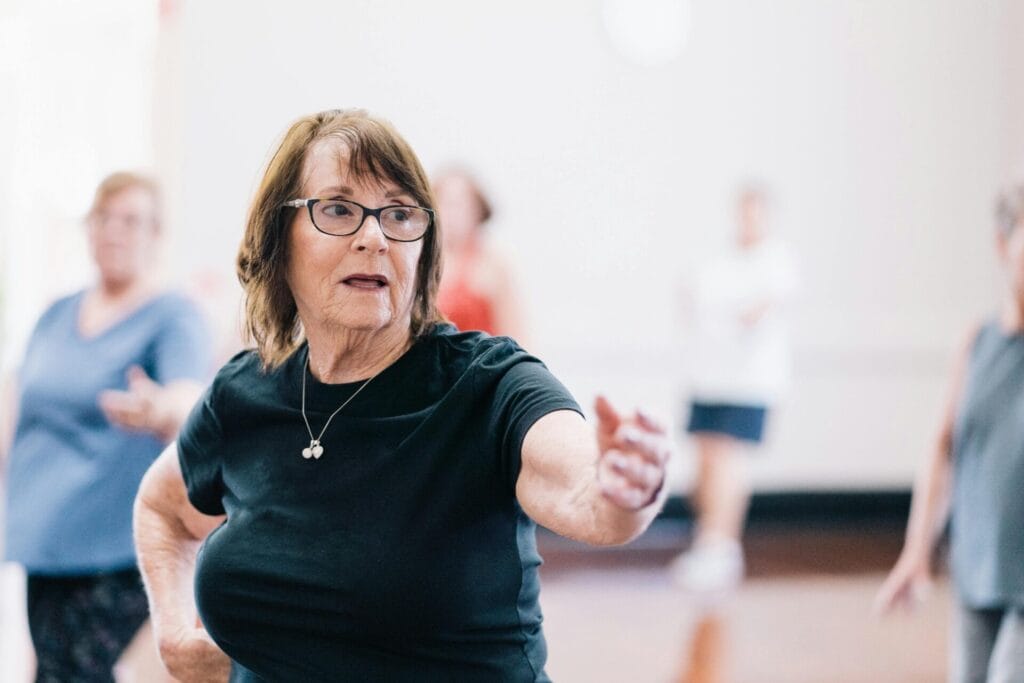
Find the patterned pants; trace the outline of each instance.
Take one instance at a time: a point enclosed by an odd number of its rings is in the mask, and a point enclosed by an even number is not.
[[[28,622],[38,664],[36,683],[114,683],[113,668],[122,653],[148,617],[148,605],[138,570],[132,569],[96,575],[67,577],[59,576],[29,575],[27,585]]]

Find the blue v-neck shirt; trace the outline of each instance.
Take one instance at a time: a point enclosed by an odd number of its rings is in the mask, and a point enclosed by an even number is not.
[[[97,335],[84,337],[77,326],[84,291],[58,300],[44,313],[33,332],[18,379],[20,404],[7,481],[6,558],[24,565],[29,574],[70,575],[89,574],[135,566],[131,529],[132,504],[143,475],[164,446],[154,435],[127,432],[107,421],[97,401],[102,390],[127,388],[127,369],[138,364],[159,384],[182,379],[205,380],[210,363],[210,339],[200,312],[183,296],[170,293],[156,297]]]

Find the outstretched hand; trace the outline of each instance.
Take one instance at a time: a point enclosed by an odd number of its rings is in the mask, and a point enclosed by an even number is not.
[[[128,387],[126,391],[108,390],[100,393],[99,404],[106,417],[111,423],[130,431],[162,433],[167,418],[161,414],[161,394],[163,387],[149,377],[140,366],[132,366],[127,373]]]
[[[598,465],[598,479],[603,496],[616,505],[627,510],[638,510],[652,503],[657,497],[664,483],[667,462],[671,452],[665,429],[649,416],[638,410],[630,417],[620,415],[606,398],[599,396],[595,402],[598,446],[600,453]]]
[[[901,556],[879,590],[873,605],[875,613],[881,615],[901,608],[909,611],[914,609],[929,596],[933,583],[927,558],[923,559]]]

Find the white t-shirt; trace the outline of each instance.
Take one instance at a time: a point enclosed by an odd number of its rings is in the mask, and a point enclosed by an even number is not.
[[[694,323],[691,354],[692,397],[699,401],[767,405],[778,399],[788,388],[791,369],[788,334],[785,318],[787,301],[797,289],[799,278],[795,257],[785,245],[775,240],[767,239],[748,249],[736,249],[726,256],[710,263],[700,269],[694,289]],[[763,315],[750,323],[743,320],[762,306],[767,307]]]

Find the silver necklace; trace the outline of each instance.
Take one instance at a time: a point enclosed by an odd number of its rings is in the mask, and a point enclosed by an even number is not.
[[[309,358],[308,353],[303,373],[302,384],[302,394],[301,413],[310,437],[310,445],[302,449],[301,454],[304,459],[318,459],[323,455],[324,451],[321,440],[333,418],[367,386],[379,373],[372,376],[368,379],[346,400],[330,415],[319,435],[314,438],[306,413],[306,376],[309,371]]]

